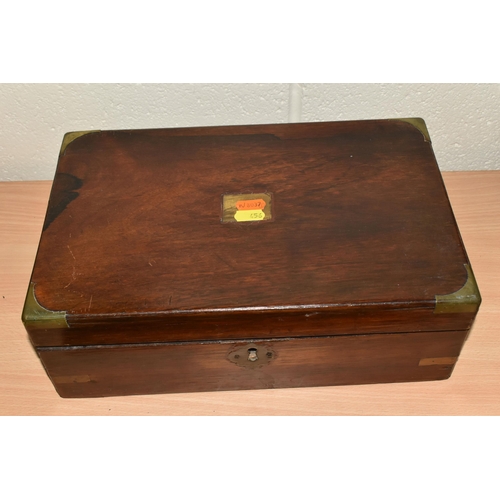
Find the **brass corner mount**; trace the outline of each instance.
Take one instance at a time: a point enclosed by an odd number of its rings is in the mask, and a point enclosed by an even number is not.
[[[427,128],[425,121],[421,118],[415,117],[417,118],[401,118],[397,120],[401,121],[406,122],[412,125],[418,130],[422,133],[423,136],[425,141],[431,143],[430,135]]]
[[[68,145],[72,142],[79,137],[92,133],[96,133],[101,131],[99,130],[88,130],[86,131],[79,131],[69,132],[65,134],[62,142],[60,151],[59,156],[63,155]]]
[[[35,296],[35,283],[31,282],[26,297],[22,315],[22,320],[26,327],[33,328],[39,328],[43,329],[52,328],[68,328],[69,326],[66,320],[66,311],[51,311],[40,305]]]
[[[477,312],[481,303],[481,298],[473,272],[471,266],[468,264],[463,264],[467,272],[467,279],[463,287],[453,293],[445,295],[435,295],[436,303],[434,311],[436,313],[473,313]]]

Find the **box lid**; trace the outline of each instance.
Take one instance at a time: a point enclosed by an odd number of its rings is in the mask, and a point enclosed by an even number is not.
[[[469,329],[481,300],[451,208],[425,125],[421,119],[361,121],[147,130],[72,132],[64,138],[23,316],[23,320],[35,345],[71,345],[277,337]]]

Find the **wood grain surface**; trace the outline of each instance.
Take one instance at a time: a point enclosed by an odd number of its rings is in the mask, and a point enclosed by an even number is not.
[[[69,326],[113,322],[117,317],[147,320],[160,316],[167,332],[178,330],[168,324],[185,314],[220,311],[219,323],[229,324],[241,310],[274,310],[276,317],[306,307],[311,314],[308,323],[314,323],[318,312],[357,311],[352,305],[378,304],[377,310],[420,308],[432,317],[436,295],[454,293],[467,282],[466,259],[431,145],[417,128],[398,119],[348,122],[312,123],[206,128],[187,136],[175,135],[175,130],[102,131],[84,135],[71,142],[60,156],[48,214],[34,270],[35,295],[40,304],[51,311],[65,311]],[[244,193],[272,193],[273,217],[271,221],[221,224],[221,195]],[[305,334],[308,324],[295,334],[292,323],[290,337]],[[471,319],[458,315],[463,321],[462,329],[468,328]],[[345,328],[341,322],[333,333],[343,332]],[[123,335],[122,342],[134,342]],[[235,338],[231,330],[226,337]]]
[[[297,339],[275,339],[271,341],[229,341],[205,343],[153,344],[138,344],[118,346],[99,346],[37,349],[40,357],[59,394],[63,397],[102,397],[144,394],[308,387],[418,381],[441,380],[450,376],[467,335],[465,331],[449,332],[425,332],[398,334],[377,334],[356,336],[313,337]],[[247,361],[250,348],[260,356],[254,364]],[[230,355],[235,352],[239,353],[236,359]]]
[[[220,415],[443,415],[500,415],[500,310],[499,306],[500,284],[500,172],[444,173],[445,184],[483,297],[481,309],[451,378],[445,381],[351,386],[264,390],[143,396],[114,397],[103,399],[61,399],[55,391],[29,342],[20,319],[21,311],[35,256],[52,182],[0,183],[0,413],[4,415],[100,415],[116,414],[137,415]]]

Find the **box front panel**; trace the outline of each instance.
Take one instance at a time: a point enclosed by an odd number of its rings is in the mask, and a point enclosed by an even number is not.
[[[453,332],[430,332],[403,334],[360,335],[291,339],[275,339],[260,341],[245,340],[236,342],[184,343],[94,346],[59,348],[37,348],[37,352],[61,397],[94,397],[145,394],[320,386],[419,381],[444,379],[450,376],[467,334],[466,330]]]

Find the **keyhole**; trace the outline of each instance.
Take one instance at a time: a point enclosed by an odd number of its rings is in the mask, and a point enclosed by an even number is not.
[[[248,351],[248,360],[253,362],[258,360],[257,351],[257,349],[255,348],[249,348]]]

